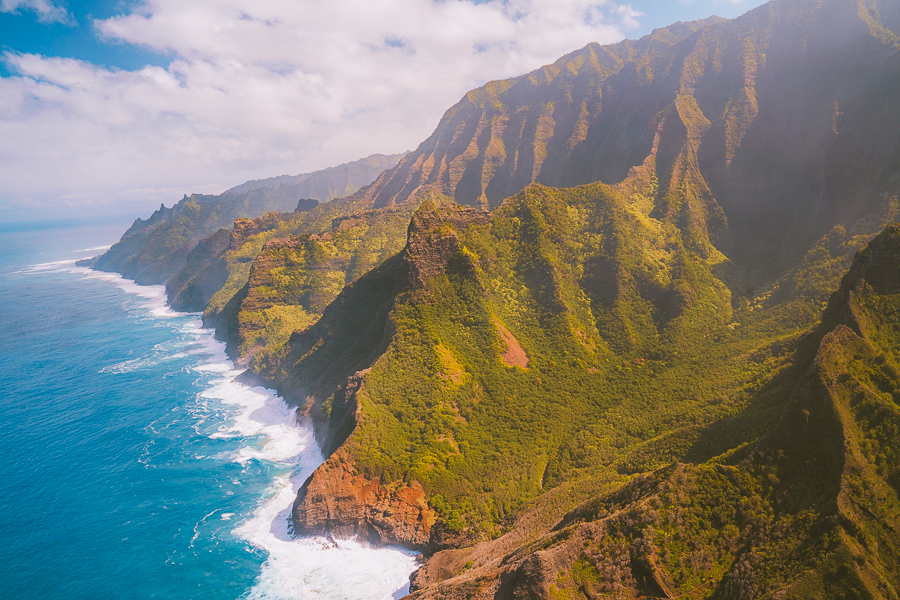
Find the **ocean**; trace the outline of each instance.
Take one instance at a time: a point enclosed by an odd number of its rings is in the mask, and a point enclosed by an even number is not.
[[[75,266],[76,260],[98,254],[119,238],[127,223],[0,232],[0,566],[0,597],[16,599],[140,598],[189,599],[396,599],[408,592],[408,575],[417,567],[414,553],[398,548],[372,548],[355,541],[291,537],[287,519],[297,489],[323,459],[308,424],[270,390],[236,383],[237,370],[197,314],[176,313],[167,308],[162,286],[139,286],[120,277]]]

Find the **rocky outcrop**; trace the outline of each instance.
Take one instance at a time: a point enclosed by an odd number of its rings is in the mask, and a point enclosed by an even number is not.
[[[307,329],[291,334],[278,385],[284,395],[302,405],[309,396],[321,403],[347,382],[350,377],[369,368],[391,341],[392,331],[388,318],[398,295],[409,292],[422,292],[429,278],[442,274],[458,256],[461,248],[457,232],[471,225],[490,223],[489,213],[480,210],[456,206],[435,207],[426,203],[415,214],[407,229],[407,242],[403,250],[345,287],[327,307],[318,321]],[[337,221],[332,236],[338,236],[347,221]],[[475,268],[464,261],[460,268]]]
[[[403,252],[403,256],[408,275],[407,286],[415,291],[425,289],[428,280],[445,272],[451,260],[460,252],[461,248],[457,232],[462,231],[471,225],[486,225],[490,223],[490,215],[487,211],[457,206],[435,207],[429,203],[424,203],[414,215],[409,227],[407,244]]]
[[[237,223],[233,244],[242,244],[231,249],[231,255],[236,259],[253,256],[252,248],[262,246],[251,263],[245,287],[235,304],[239,304],[237,311],[228,314],[228,342],[242,363],[258,373],[265,372],[272,375],[277,367],[281,351],[294,331],[302,331],[319,319],[323,311],[345,287],[401,250],[405,242],[407,229],[413,209],[406,207],[402,209],[378,209],[345,215],[333,220],[331,230],[298,235],[286,235],[280,231],[291,230],[292,222],[283,222],[276,218],[268,229],[265,217],[250,223]],[[283,237],[271,237],[276,228]]]
[[[900,292],[900,271],[896,268],[900,261],[900,225],[894,224],[887,228],[858,253],[849,272],[843,278],[840,287],[831,297],[819,329],[822,336],[841,324],[850,327],[857,335],[864,336],[863,326],[854,306],[858,297],[870,294],[895,294]]]
[[[357,536],[377,544],[400,544],[412,549],[426,549],[432,528],[436,521],[436,513],[428,507],[424,489],[416,481],[408,485],[401,482],[384,485],[355,474],[340,450],[318,468],[302,486],[295,501],[292,514],[295,531],[304,534],[333,535],[343,537]]]
[[[348,439],[355,429],[359,420],[359,406],[357,395],[363,383],[363,379],[366,371],[360,371],[349,377],[345,383],[337,388],[332,397],[328,424],[320,438],[320,443],[323,453],[327,455],[334,452]]]
[[[266,213],[262,216],[253,219],[239,218],[234,221],[232,228],[229,249],[235,250],[241,247],[246,241],[250,237],[270,230],[286,219],[289,215],[272,211]]]

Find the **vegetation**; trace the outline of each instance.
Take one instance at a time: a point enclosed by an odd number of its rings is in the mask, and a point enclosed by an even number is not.
[[[119,242],[97,260],[94,266],[100,270],[114,270],[142,284],[163,284],[186,264],[188,253],[203,239],[213,234],[222,227],[230,228],[237,218],[259,215],[268,211],[308,210],[318,203],[314,200],[301,200],[293,188],[283,187],[276,190],[265,188],[254,189],[238,195],[207,196],[195,194],[185,197],[172,208],[161,207],[147,220],[137,219]]]
[[[147,220],[137,219],[121,240],[93,264],[99,270],[116,271],[143,284],[163,284],[172,278],[181,279],[169,297],[172,301],[192,279],[179,271],[187,266],[192,275],[197,275],[197,258],[189,259],[188,255],[201,240],[212,235],[221,228],[231,228],[237,218],[258,218],[268,212],[302,212],[314,208],[319,200],[326,202],[340,196],[347,196],[373,181],[382,171],[395,165],[404,155],[374,155],[354,162],[317,172],[247,182],[216,196],[191,194],[169,209],[162,206]],[[202,310],[190,296],[206,285],[196,287],[184,301],[193,310]],[[215,290],[201,294],[204,304]]]
[[[821,307],[841,275],[834,266],[850,249],[831,232],[811,248],[797,269],[757,295],[733,303],[728,287],[714,277],[724,258],[710,249],[705,257],[687,247],[678,228],[635,210],[655,188],[650,181],[631,181],[616,187],[594,184],[566,190],[532,186],[502,204],[488,220],[467,218],[464,210],[423,204],[412,221],[407,246],[384,273],[363,277],[336,300],[340,308],[294,341],[283,365],[285,380],[304,381],[323,364],[345,363],[347,373],[368,369],[358,395],[360,422],[345,445],[355,470],[380,482],[416,480],[424,485],[446,531],[477,537],[502,535],[526,506],[541,506],[543,491],[578,481],[594,481],[611,490],[638,474],[660,469],[650,509],[647,497],[616,500],[624,507],[633,503],[632,518],[613,536],[607,528],[569,574],[558,572],[557,597],[577,597],[576,588],[616,594],[632,589],[700,598],[716,593],[749,598],[794,582],[804,569],[833,574],[846,568],[844,532],[818,526],[833,515],[835,464],[822,458],[844,444],[832,435],[805,447],[806,461],[766,441],[782,419],[786,403],[804,382]],[[385,317],[382,333],[362,342],[354,325],[338,332],[331,326],[364,307],[360,301]],[[635,580],[634,546],[643,539],[659,581]],[[328,392],[340,377],[333,372],[331,382],[305,388],[327,421],[332,400]],[[502,358],[508,347],[505,329],[528,356],[527,367],[511,366]],[[893,303],[873,296],[885,324],[872,332],[893,331]],[[896,370],[871,373],[889,394],[896,394]],[[850,596],[860,583],[852,577],[840,580]],[[432,274],[418,285],[409,273]],[[821,589],[836,593],[833,576]],[[596,508],[597,516],[620,509]]]
[[[710,267],[699,261],[692,271],[682,267],[656,286],[635,284],[633,274],[667,270],[684,250],[661,231],[632,237],[636,244],[606,251],[600,243],[588,249],[597,223],[620,208],[624,198],[613,188],[598,184],[566,191],[532,186],[500,207],[489,226],[475,225],[457,233],[461,245],[443,273],[428,281],[427,296],[410,292],[398,295],[391,318],[395,332],[389,349],[371,368],[359,397],[366,416],[354,458],[356,466],[371,478],[418,480],[467,520],[469,528],[493,530],[503,524],[525,500],[582,472],[593,475],[611,471],[621,477],[685,459],[705,460],[760,437],[779,417],[790,358],[801,329],[782,330],[776,340],[766,337],[769,315],[745,309],[743,327],[728,329],[726,321],[732,311],[723,288],[703,289]],[[528,368],[510,367],[503,363],[498,321],[510,330],[529,357]],[[616,296],[595,293],[591,283],[610,269],[603,261],[624,264]],[[674,289],[693,300],[665,313],[658,305]],[[632,331],[630,344],[606,332]]]
[[[273,372],[277,366],[284,346],[294,331],[303,329],[317,321],[325,307],[335,299],[344,287],[383,262],[402,248],[412,210],[399,209],[395,210],[382,209],[361,213],[336,220],[332,230],[322,235],[305,235],[273,239],[265,244],[253,263],[237,317],[237,332],[234,336],[241,356],[250,357],[250,367],[256,372]],[[247,252],[247,243],[240,250]]]

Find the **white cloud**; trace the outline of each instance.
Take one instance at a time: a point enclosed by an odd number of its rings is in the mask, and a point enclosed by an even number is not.
[[[397,152],[413,148],[430,134],[442,114],[468,90],[489,80],[523,74],[591,41],[609,43],[621,39],[640,13],[605,0],[494,0],[477,4],[463,0],[302,0],[150,0],[129,14],[94,23],[110,43],[138,44],[176,56],[168,68],[148,66],[138,71],[109,70],[76,60],[7,53],[4,60],[16,76],[0,79],[0,204],[10,206],[14,198],[36,198],[47,205],[130,201],[144,192],[158,204],[157,191],[179,189],[166,203],[179,199],[181,191],[217,190],[247,179],[324,168],[376,152]]]
[[[0,0],[0,12],[5,12],[12,13],[17,12],[21,9],[31,10],[37,13],[39,20],[46,23],[57,22],[65,23],[70,21],[71,17],[66,9],[48,0]]]

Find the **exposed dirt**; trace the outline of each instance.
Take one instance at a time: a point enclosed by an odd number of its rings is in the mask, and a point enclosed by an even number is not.
[[[507,348],[501,356],[503,363],[510,367],[517,366],[515,367],[527,368],[529,363],[529,359],[525,351],[515,337],[498,319],[494,318],[494,322],[498,330],[499,335]]]

